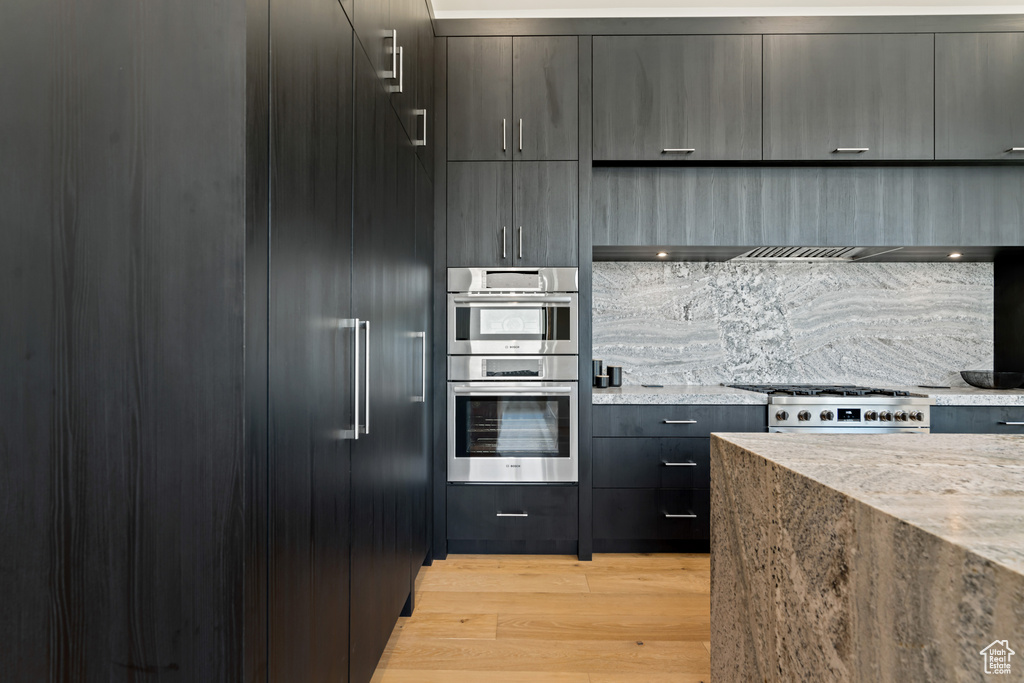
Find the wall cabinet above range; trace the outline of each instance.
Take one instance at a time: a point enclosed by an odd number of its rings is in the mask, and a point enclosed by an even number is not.
[[[760,34],[729,36],[595,36],[593,43],[593,156],[594,160],[683,161],[725,160],[733,161],[762,160],[762,63]]]
[[[934,158],[934,39],[933,34],[849,34],[841,35],[764,35],[764,161],[837,161],[930,160]]]
[[[1024,40],[1024,33],[961,33],[935,35],[935,80],[936,158],[944,160],[1024,160]]]
[[[511,265],[568,267],[578,265],[578,163],[569,161],[555,162],[452,162],[448,164],[447,227],[447,266],[452,267],[505,266]]]
[[[574,160],[578,158],[578,39],[574,36],[527,36],[523,37],[461,37],[448,39],[448,159],[462,161],[554,160]]]

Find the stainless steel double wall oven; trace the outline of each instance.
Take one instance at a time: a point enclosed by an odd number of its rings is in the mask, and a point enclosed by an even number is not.
[[[576,268],[458,268],[448,270],[448,480],[454,482],[577,482],[578,476],[578,284]]]

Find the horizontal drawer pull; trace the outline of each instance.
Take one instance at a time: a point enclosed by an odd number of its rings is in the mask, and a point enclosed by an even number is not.
[[[1010,426],[1024,426],[1024,421],[1000,421],[998,424]]]
[[[848,154],[853,154],[864,153],[870,151],[870,148],[865,147],[861,148],[848,147],[848,148],[841,147],[834,150],[833,149],[833,153]]]
[[[538,395],[572,393],[574,387],[564,387],[558,386],[554,387],[546,386],[531,387],[515,386],[476,387],[456,386],[452,388],[453,393],[492,396],[513,393],[517,393],[534,394]]]
[[[697,514],[671,514],[665,513],[664,517],[669,519],[686,518],[697,518]]]
[[[695,424],[698,422],[695,420],[663,420],[663,424]]]
[[[669,467],[696,467],[698,463],[692,462],[683,462],[679,463],[669,462],[664,462],[663,465]]]
[[[496,513],[496,517],[521,517],[523,518],[528,517],[528,513],[524,512],[520,513],[504,513],[498,512],[500,513]]]
[[[663,154],[668,153],[682,153],[686,154],[696,152],[695,148],[664,148],[662,151]]]
[[[1012,153],[1023,152],[1024,152],[1024,147],[1012,147],[1005,151],[1010,152]]]

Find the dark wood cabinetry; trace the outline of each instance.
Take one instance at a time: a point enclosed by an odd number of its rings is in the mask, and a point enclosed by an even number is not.
[[[654,160],[659,161],[760,160],[762,155],[761,127],[762,105],[761,35],[745,36],[595,36],[593,46],[594,73],[593,112],[593,159],[598,160]]]
[[[829,35],[764,35],[764,159],[825,161],[924,160],[934,159],[934,36],[930,34],[837,34]]]
[[[452,161],[547,160],[572,160],[578,158],[578,61],[576,37],[462,37],[448,39],[448,159]]]
[[[501,266],[575,266],[578,262],[578,174],[576,162],[453,162],[448,164],[447,241],[448,267]]]
[[[1024,406],[933,406],[931,410],[931,433],[1024,434]]]
[[[685,405],[599,405],[593,407],[593,536],[595,552],[646,552],[706,549],[710,536],[710,432],[763,432],[767,423],[765,406]]]
[[[447,512],[448,544],[450,552],[552,552],[575,553],[578,535],[578,489],[574,486],[546,485],[482,485],[468,484],[447,486]]]
[[[955,33],[935,35],[935,132],[936,158],[946,160],[1024,160],[1024,67],[1024,33]]]

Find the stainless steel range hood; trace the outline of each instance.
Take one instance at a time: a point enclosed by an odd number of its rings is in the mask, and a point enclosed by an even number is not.
[[[793,247],[788,247],[759,247],[732,257],[729,261],[784,261],[788,262],[799,261],[852,261],[859,254],[866,250],[862,247]]]

